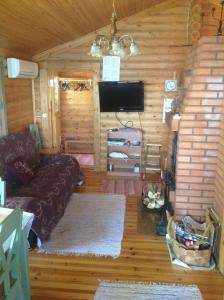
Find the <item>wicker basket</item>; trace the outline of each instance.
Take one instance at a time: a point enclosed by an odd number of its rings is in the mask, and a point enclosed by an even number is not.
[[[183,244],[178,242],[176,239],[176,224],[173,218],[174,217],[170,217],[168,222],[167,231],[167,232],[171,239],[172,240],[173,250],[176,257],[178,259],[189,265],[195,266],[208,267],[209,267],[211,258],[212,250],[212,245],[214,234],[214,226],[211,222],[211,220],[207,220],[206,225],[206,231],[205,233],[211,246],[208,249],[200,250],[187,249]]]

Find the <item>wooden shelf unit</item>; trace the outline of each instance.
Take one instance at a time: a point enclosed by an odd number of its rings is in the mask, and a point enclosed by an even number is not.
[[[107,174],[113,176],[139,176],[141,169],[141,164],[142,142],[142,133],[141,129],[133,128],[121,128],[114,130],[108,130],[107,135],[107,170],[108,170]],[[110,157],[111,152],[125,153],[127,156],[127,158],[118,158]],[[119,140],[123,141],[118,145],[115,143],[120,141]],[[135,166],[139,166],[137,172]]]

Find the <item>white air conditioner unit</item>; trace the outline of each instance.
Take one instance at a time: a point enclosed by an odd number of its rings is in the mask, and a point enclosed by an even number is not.
[[[37,77],[38,75],[38,64],[33,62],[22,60],[14,58],[7,58],[7,64],[8,74],[8,78],[27,78],[32,79]]]

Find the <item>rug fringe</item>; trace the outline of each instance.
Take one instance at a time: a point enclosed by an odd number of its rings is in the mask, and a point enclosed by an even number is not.
[[[42,254],[53,255],[71,256],[81,256],[94,257],[111,258],[115,259],[119,257],[121,255],[113,255],[115,256],[109,255],[103,255],[92,253],[76,253],[78,252],[73,253],[64,251],[56,250],[52,251],[48,251],[44,249],[38,249],[38,253]]]
[[[101,284],[109,284],[114,283],[120,285],[127,284],[140,285],[144,286],[151,285],[155,285],[172,286],[189,287],[195,288],[196,287],[198,288],[196,284],[189,284],[173,283],[169,283],[155,282],[137,281],[139,282],[133,281],[124,281],[120,280],[116,281],[112,280],[103,280],[99,279],[98,282]]]

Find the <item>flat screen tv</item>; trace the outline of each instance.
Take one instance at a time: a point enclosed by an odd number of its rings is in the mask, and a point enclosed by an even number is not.
[[[100,109],[101,112],[144,112],[144,85],[143,81],[105,81],[103,82],[99,82],[99,87]]]

